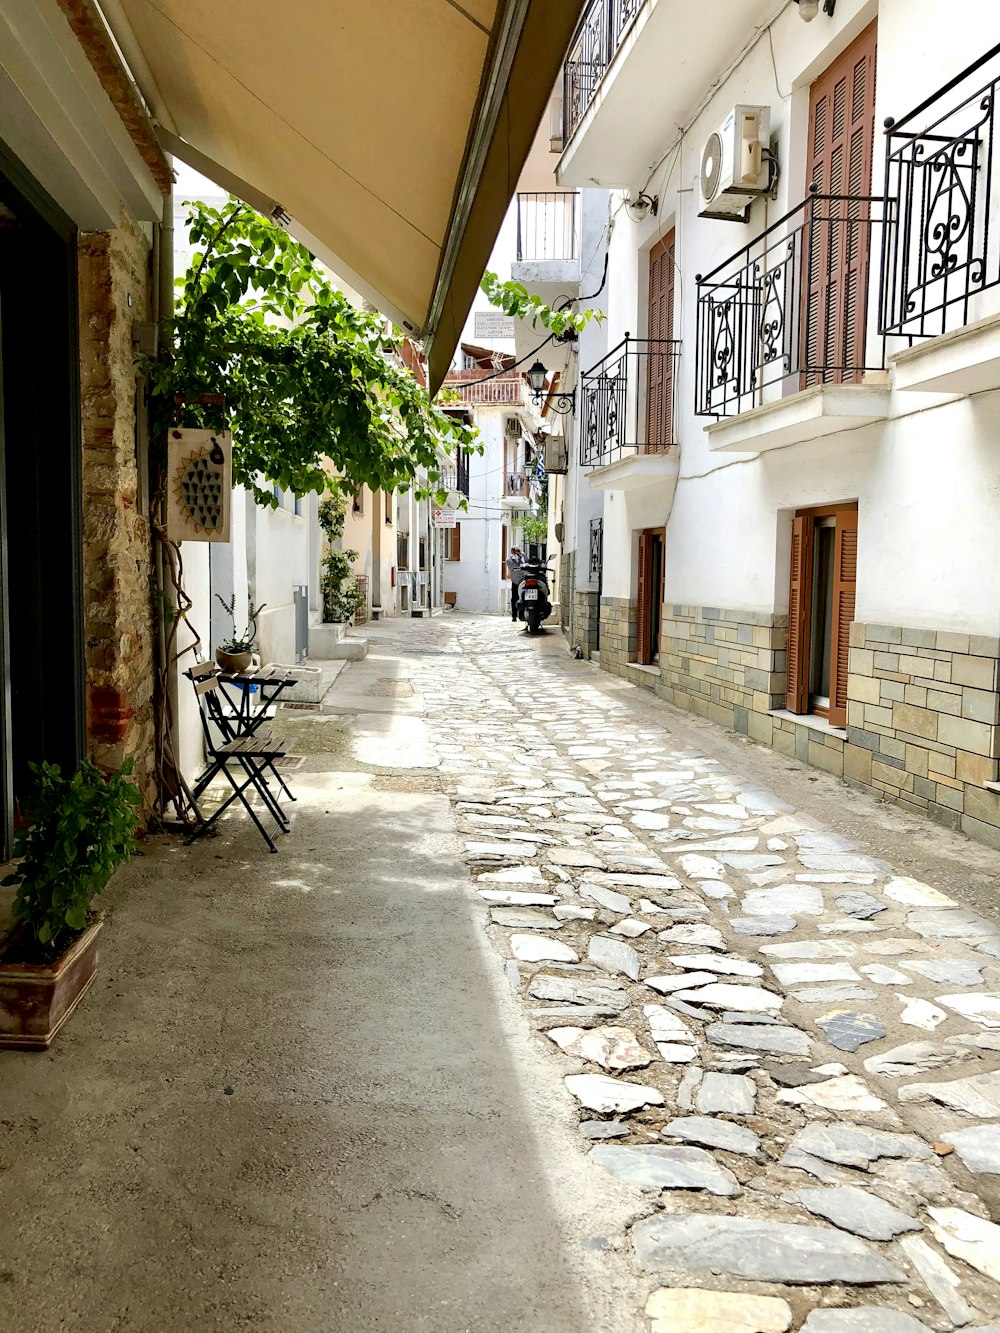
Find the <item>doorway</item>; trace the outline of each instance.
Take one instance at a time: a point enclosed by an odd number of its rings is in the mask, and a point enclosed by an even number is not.
[[[877,21],[872,22],[811,86],[806,187],[817,186],[819,197],[807,215],[803,247],[801,388],[823,383],[848,383],[860,381],[864,360],[871,231],[871,186],[874,133]]]
[[[84,755],[85,736],[82,546],[82,447],[79,413],[79,350],[75,227],[0,143],[0,687],[0,859],[9,859],[16,808],[30,785],[29,762],[53,761],[71,773]]]
[[[640,533],[639,554],[638,585],[637,648],[636,660],[639,665],[659,665],[664,580],[665,528],[645,529]]]

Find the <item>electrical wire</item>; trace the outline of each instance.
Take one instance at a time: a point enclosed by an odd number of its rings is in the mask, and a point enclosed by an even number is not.
[[[473,380],[464,380],[460,382],[463,386],[477,384],[492,380],[504,375],[508,374],[533,356],[557,336],[552,332],[545,340],[519,360],[506,367],[501,368],[495,372]],[[446,385],[443,387],[455,387]]]

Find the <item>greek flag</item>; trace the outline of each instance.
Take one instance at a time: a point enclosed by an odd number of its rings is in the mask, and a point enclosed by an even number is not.
[[[534,472],[534,476],[540,484],[545,478],[546,474],[544,460],[544,453],[543,449],[539,448]]]

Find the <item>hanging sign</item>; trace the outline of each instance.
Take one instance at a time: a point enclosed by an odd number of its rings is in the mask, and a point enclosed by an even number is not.
[[[455,528],[457,521],[454,509],[438,506],[432,508],[432,526],[436,528]]]
[[[168,438],[167,533],[171,541],[199,541],[228,543],[230,539],[232,476],[232,433],[193,429],[171,429]]]

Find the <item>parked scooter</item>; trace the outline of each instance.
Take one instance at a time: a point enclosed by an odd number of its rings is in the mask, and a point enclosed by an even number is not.
[[[518,618],[525,623],[528,633],[538,633],[544,620],[548,619],[552,612],[549,585],[549,573],[546,563],[530,559],[523,562],[522,569],[524,577],[520,585],[520,593],[517,610]]]

